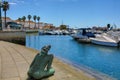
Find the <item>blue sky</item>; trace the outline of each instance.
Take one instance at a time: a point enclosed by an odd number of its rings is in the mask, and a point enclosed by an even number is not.
[[[64,24],[69,25],[71,27],[84,27],[101,26],[107,26],[105,25],[109,23],[112,24],[116,24],[120,29],[120,0],[5,0],[11,3],[9,11],[7,11],[7,16],[8,16],[15,20],[16,19],[19,17],[26,16],[29,14],[32,15],[37,15],[41,17],[41,22],[53,23],[56,26],[58,26],[63,23],[61,22],[63,21]]]

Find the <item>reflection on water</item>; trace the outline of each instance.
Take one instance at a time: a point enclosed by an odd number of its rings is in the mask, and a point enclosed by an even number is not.
[[[89,44],[80,44],[75,41],[69,36],[47,36],[31,35],[27,35],[26,38],[26,46],[29,47],[39,50],[40,50],[42,46],[50,44],[52,47],[50,51],[50,53],[52,53],[56,56],[60,58],[66,59],[67,60],[78,65],[82,65],[81,64],[92,68],[96,70],[100,71],[109,75],[113,77],[115,77],[119,79],[120,79],[120,49],[115,48],[111,47],[107,47],[95,45]]]

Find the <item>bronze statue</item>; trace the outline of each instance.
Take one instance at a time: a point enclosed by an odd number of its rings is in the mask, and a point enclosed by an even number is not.
[[[31,65],[30,66],[28,73],[29,78],[38,79],[40,79],[44,77],[48,77],[54,74],[55,72],[55,70],[51,67],[53,59],[53,55],[52,54],[48,54],[48,50],[49,51],[51,47],[49,44],[48,46],[44,46],[41,50],[41,52],[36,55]]]

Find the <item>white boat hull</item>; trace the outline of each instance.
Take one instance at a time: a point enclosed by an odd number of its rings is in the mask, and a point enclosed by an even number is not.
[[[90,41],[94,44],[96,44],[106,46],[112,46],[117,47],[119,45],[117,43],[113,42],[102,41],[93,39]]]

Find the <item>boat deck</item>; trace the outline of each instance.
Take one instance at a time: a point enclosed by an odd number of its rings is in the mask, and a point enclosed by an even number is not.
[[[116,43],[116,41],[110,38],[105,35],[97,35],[96,38],[93,39],[95,40],[107,42],[112,42]]]

